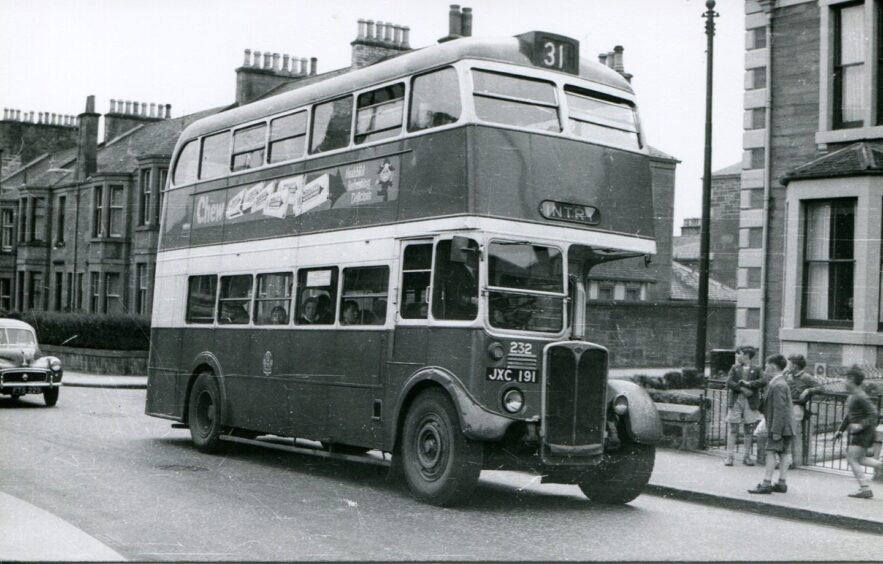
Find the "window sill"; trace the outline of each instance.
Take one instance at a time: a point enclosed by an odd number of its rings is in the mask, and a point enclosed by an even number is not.
[[[137,226],[133,229],[137,232],[139,232],[158,231],[158,226],[154,224],[148,224],[144,225]]]
[[[818,131],[815,136],[815,143],[820,144],[846,142],[870,139],[878,139],[883,137],[883,125],[879,126],[865,127],[824,131]]]
[[[847,328],[836,329],[832,328],[802,328],[792,329],[782,328],[779,332],[779,338],[783,341],[794,341],[827,343],[851,345],[860,345],[883,346],[883,333],[860,332]]]

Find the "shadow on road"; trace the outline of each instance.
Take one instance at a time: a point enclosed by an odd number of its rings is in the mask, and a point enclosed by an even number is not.
[[[176,451],[185,451],[189,454],[184,457],[175,455],[170,458],[192,466],[197,459],[202,467],[212,467],[211,460],[233,459],[279,471],[307,475],[314,478],[347,482],[355,486],[369,488],[378,493],[401,499],[403,503],[420,503],[409,494],[403,480],[389,478],[389,469],[362,463],[330,459],[298,453],[281,452],[255,446],[230,443],[225,445],[221,453],[214,455],[200,453],[192,445],[187,436],[154,439],[155,443]],[[530,477],[517,484],[500,483],[486,472],[468,501],[448,511],[509,514],[513,511],[554,511],[597,512],[627,514],[641,510],[630,506],[613,506],[596,503],[582,496],[578,490],[559,485],[538,486],[542,488],[548,487],[549,491],[538,491],[534,485],[529,489],[524,488]]]
[[[34,395],[27,395],[17,399],[10,396],[0,396],[0,408],[5,409],[23,409],[46,408],[42,395],[32,394]]]

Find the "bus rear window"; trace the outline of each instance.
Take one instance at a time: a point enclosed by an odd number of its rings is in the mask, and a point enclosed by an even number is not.
[[[635,149],[640,148],[635,111],[632,106],[624,102],[602,99],[587,91],[566,86],[565,90],[569,116],[569,128],[574,135],[588,140]]]
[[[194,139],[186,143],[180,152],[176,163],[173,175],[173,183],[177,186],[194,182],[197,178],[198,164],[198,149],[199,147],[198,140]]]
[[[311,153],[318,153],[348,146],[352,127],[352,96],[342,98],[314,106],[311,136]]]
[[[434,72],[419,76],[414,78],[411,87],[411,100],[409,122],[409,131],[415,131],[440,126],[455,122],[459,119],[461,111],[460,94],[457,72],[453,68],[449,67]]]
[[[285,161],[303,156],[306,144],[306,112],[303,111],[272,120],[271,125],[269,149],[269,163],[275,163]]]
[[[205,179],[214,178],[226,174],[229,170],[230,132],[226,131],[203,138],[203,142],[200,168],[199,179]]]
[[[190,276],[188,283],[188,292],[186,318],[186,323],[203,324],[211,324],[214,320],[214,314],[216,294],[217,278],[215,275],[204,275],[202,276]]]
[[[260,124],[255,126],[239,130],[234,133],[233,140],[232,170],[237,171],[262,166],[264,158],[264,147],[266,139],[266,132],[267,128],[266,124]]]
[[[404,104],[404,84],[398,83],[358,95],[357,103],[356,131],[355,140],[356,144],[394,137],[400,133],[402,124]]]
[[[554,84],[547,82],[516,77],[474,69],[473,75],[475,111],[478,117],[485,121],[547,131],[561,132]]]

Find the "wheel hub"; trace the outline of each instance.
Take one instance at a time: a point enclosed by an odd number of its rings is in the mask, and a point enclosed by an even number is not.
[[[438,479],[444,470],[448,455],[449,447],[445,439],[441,423],[435,415],[431,414],[424,418],[419,426],[416,436],[416,457],[419,464],[421,475],[426,479],[432,481]]]

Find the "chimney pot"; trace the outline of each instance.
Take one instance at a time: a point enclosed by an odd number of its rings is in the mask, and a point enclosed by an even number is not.
[[[366,20],[362,18],[358,19],[357,35],[357,39],[365,39],[366,30],[367,24]]]
[[[3,119],[6,120],[8,117],[8,110],[9,109],[5,108],[4,109]]]
[[[131,101],[128,100],[124,102],[124,106],[122,112],[120,113],[124,113],[127,114],[131,113]]]
[[[288,73],[290,74],[289,64],[290,56],[287,54],[283,54],[282,57],[282,70],[284,73]]]
[[[271,60],[272,56],[270,52],[264,52],[263,55],[263,69],[267,69],[271,68]]]
[[[316,75],[317,71],[317,58],[313,56],[310,60],[310,75]]]
[[[148,104],[146,103],[141,103],[141,116],[145,117],[149,115],[148,112]]]
[[[171,104],[166,104],[165,107],[166,111],[165,112],[165,116],[167,119],[171,117]]]
[[[20,110],[16,110],[16,121],[21,121],[21,112]]]
[[[461,17],[461,35],[465,37],[470,37],[472,34],[472,8],[468,7],[463,7]]]
[[[598,62],[606,66],[607,53],[599,53],[598,56]]]
[[[394,30],[393,28],[394,24],[390,23],[386,23],[384,30],[384,34],[383,38],[384,42],[389,43],[393,43],[393,36]]]
[[[52,125],[56,125],[57,123],[57,114],[55,113],[51,113],[51,123]]]
[[[385,22],[377,20],[376,24],[375,35],[374,39],[377,41],[383,41],[384,32],[385,26]]]
[[[375,28],[375,21],[370,19],[366,21],[366,39],[370,40],[374,40]]]
[[[396,46],[400,46],[402,42],[402,37],[403,35],[402,26],[397,24],[393,26],[394,35],[393,38],[393,42]]]
[[[460,10],[460,5],[451,3],[449,13],[449,35],[456,37],[461,35],[462,27],[462,16]]]
[[[410,30],[409,26],[403,26],[402,30],[403,32],[403,37],[401,47],[408,49],[410,48],[409,42],[409,38]]]
[[[86,113],[94,113],[95,111],[95,96],[90,94],[87,98],[86,105],[86,110],[85,108]]]
[[[280,54],[278,53],[273,53],[272,56],[272,68],[275,72],[279,72],[281,70],[279,64],[280,66]]]
[[[149,110],[149,116],[152,117],[156,117],[156,104],[154,103],[150,103]]]
[[[254,57],[252,66],[255,68],[260,68],[261,66],[261,52],[257,50],[253,52]]]
[[[109,112],[107,113],[111,113],[111,114],[116,112],[116,100],[114,99],[110,99],[109,106]]]
[[[607,54],[607,58],[606,60],[609,68],[613,68],[614,64],[614,52],[610,50]]]
[[[33,123],[34,121],[34,111],[30,111],[28,115],[28,121]]]
[[[614,58],[613,69],[622,74],[624,71],[623,53],[624,49],[621,45],[614,46]]]
[[[251,50],[249,49],[245,49],[244,52],[244,58],[243,67],[247,67],[251,65]]]
[[[308,74],[309,66],[308,59],[304,57],[300,59],[300,66],[298,74],[301,76],[305,76]]]

